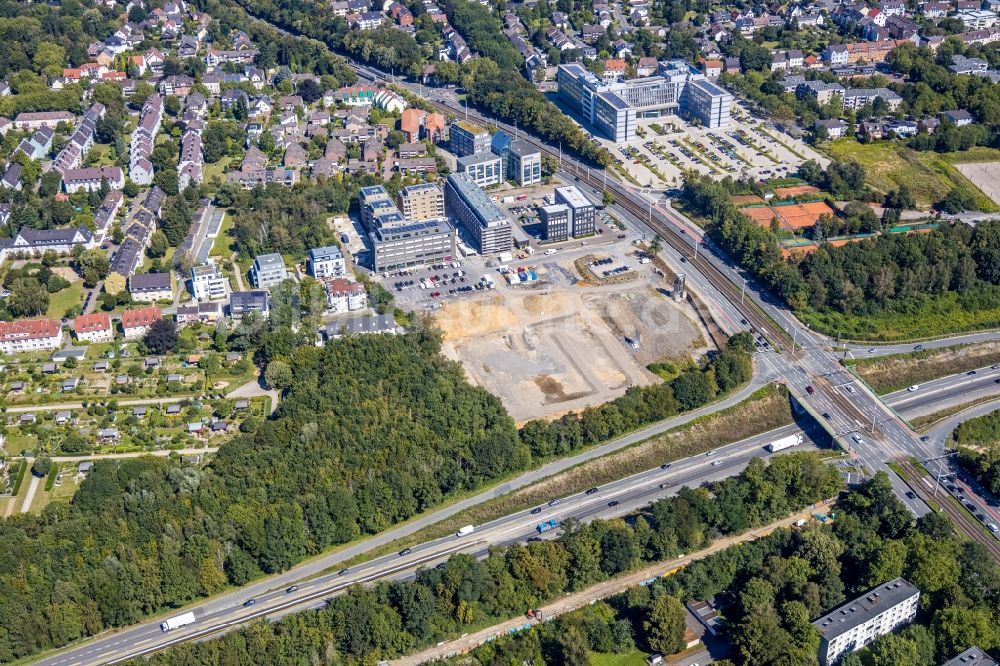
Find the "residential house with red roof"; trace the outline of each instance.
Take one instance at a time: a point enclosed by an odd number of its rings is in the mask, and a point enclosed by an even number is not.
[[[9,322],[0,322],[0,352],[8,354],[55,349],[60,348],[62,341],[62,330],[59,322],[55,320],[45,319],[25,320]]]

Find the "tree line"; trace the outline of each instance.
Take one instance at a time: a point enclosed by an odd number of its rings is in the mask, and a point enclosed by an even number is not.
[[[747,192],[747,184],[729,178],[718,182],[692,174],[686,177],[683,198],[691,210],[711,221],[709,232],[718,245],[748,269],[758,280],[779,295],[793,309],[837,316],[840,322],[852,317],[854,322],[870,320],[884,314],[916,313],[946,298],[953,300],[961,310],[972,312],[1000,307],[1000,223],[985,221],[973,228],[962,224],[943,224],[928,233],[887,234],[837,247],[824,243],[814,252],[802,258],[784,258],[776,233],[750,220],[731,202],[731,195]],[[852,191],[863,180],[863,169],[857,165],[848,168],[834,161],[822,177],[826,187],[844,192]],[[900,193],[894,191],[886,198],[890,205],[899,205]],[[880,334],[873,324],[859,334]],[[858,225],[869,216],[860,211]],[[891,208],[894,220],[898,220],[898,208]],[[842,219],[851,221],[850,209]]]
[[[736,647],[731,661],[714,662],[730,666],[817,665],[820,634],[811,623],[842,603],[901,575],[921,589],[920,611],[914,624],[878,638],[861,651],[846,654],[839,663],[843,666],[935,666],[974,645],[993,652],[1000,646],[996,622],[1000,597],[1000,568],[980,544],[957,537],[947,519],[933,512],[916,522],[895,496],[886,476],[882,473],[839,500],[832,525],[811,525],[801,530],[778,530],[763,538],[734,546],[692,563],[679,572],[648,586],[633,588],[598,605],[595,611],[582,611],[512,637],[490,642],[472,652],[473,664],[523,663],[524,658],[536,664],[586,664],[591,653],[607,654],[631,650],[630,638],[644,650],[670,653],[658,639],[676,636],[677,628],[670,611],[688,600],[715,600],[723,615],[722,629]]]
[[[598,520],[588,524],[566,522],[557,539],[493,548],[483,561],[462,553],[451,557],[442,567],[419,570],[414,581],[377,583],[373,588],[354,586],[345,594],[331,598],[326,609],[295,614],[277,623],[254,625],[207,643],[185,644],[151,657],[155,666],[179,663],[239,663],[247,660],[272,663],[313,660],[356,663],[395,657],[467,631],[470,627],[486,625],[518,615],[566,593],[582,589],[646,563],[668,559],[703,548],[718,538],[770,522],[838,491],[841,483],[836,471],[808,452],[773,458],[770,464],[755,459],[742,474],[705,488],[683,488],[676,496],[658,501],[629,520]],[[669,648],[677,643],[678,617],[683,625],[683,610],[675,603],[653,601],[641,641]],[[634,631],[622,623],[616,628],[592,628],[609,645],[628,646]]]
[[[958,452],[958,462],[995,495],[1000,495],[1000,443],[1000,414],[993,412],[964,421],[952,432],[951,437]]]
[[[0,523],[0,661],[12,661],[171,608],[288,567],[330,546],[383,530],[455,495],[535,464],[536,458],[584,446],[694,405],[749,373],[749,359],[739,340],[703,367],[690,370],[669,385],[632,390],[611,407],[562,420],[560,428],[519,433],[496,396],[466,383],[460,366],[439,356],[440,334],[419,320],[407,334],[348,337],[319,349],[311,343],[316,320],[314,285],[288,283],[275,289],[271,318],[263,322],[248,315],[235,330],[218,329],[215,347],[242,351],[268,367],[282,363],[286,396],[272,420],[250,424],[244,433],[224,445],[205,470],[164,458],[97,462],[71,503],[52,503],[38,516],[20,514]],[[695,546],[717,530],[731,530],[745,512],[741,509],[675,524],[672,509],[649,520],[672,528],[644,541],[644,549],[661,554]],[[564,575],[587,581],[632,561],[628,545],[624,555],[607,555],[597,569],[576,566]],[[795,500],[795,491],[787,491],[773,506]],[[592,540],[605,538],[583,530]]]

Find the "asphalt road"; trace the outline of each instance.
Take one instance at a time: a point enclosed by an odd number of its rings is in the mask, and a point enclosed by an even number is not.
[[[177,643],[204,638],[227,630],[255,618],[277,618],[294,611],[321,606],[327,598],[353,584],[385,579],[400,579],[412,576],[418,567],[435,565],[458,551],[483,557],[491,545],[502,545],[537,537],[536,526],[543,521],[554,520],[608,518],[632,512],[656,499],[670,495],[685,485],[691,486],[732,476],[742,470],[754,457],[770,457],[764,446],[774,439],[800,430],[796,425],[715,449],[711,455],[700,455],[673,463],[668,469],[652,469],[603,486],[594,494],[581,493],[564,499],[554,506],[545,506],[536,514],[524,511],[478,526],[473,534],[462,538],[451,536],[415,546],[405,555],[392,554],[371,560],[343,574],[326,574],[301,583],[294,591],[288,592],[283,584],[275,589],[273,580],[227,595],[195,607],[196,624],[164,633],[158,625],[162,618],[112,633],[36,662],[48,666],[79,666],[124,661]],[[816,446],[808,439],[792,450],[811,450]],[[558,529],[545,533],[544,538],[555,538]],[[250,596],[256,600],[253,605],[245,607],[244,603]]]
[[[897,409],[904,406],[911,416],[928,414],[954,405],[969,402],[987,396],[1000,394],[1000,367],[987,366],[964,373],[945,377],[918,385],[915,390],[903,389],[883,396],[887,403]]]
[[[963,335],[953,336],[922,342],[912,342],[888,344],[882,343],[838,343],[830,339],[830,343],[840,348],[849,350],[851,354],[858,358],[873,356],[881,356],[908,353],[922,349],[936,349],[958,345],[995,341],[1000,339],[1000,331],[987,331]]]

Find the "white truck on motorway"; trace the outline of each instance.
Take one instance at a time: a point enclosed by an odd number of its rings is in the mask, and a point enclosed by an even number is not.
[[[765,448],[772,453],[796,446],[802,443],[803,439],[802,434],[794,434],[776,440],[768,444]]]
[[[473,533],[475,529],[474,525],[467,525],[460,528],[456,533],[456,537],[461,537],[466,536]]]
[[[170,618],[161,623],[160,627],[163,632],[167,632],[196,622],[195,617],[193,612],[188,612],[183,614]]]

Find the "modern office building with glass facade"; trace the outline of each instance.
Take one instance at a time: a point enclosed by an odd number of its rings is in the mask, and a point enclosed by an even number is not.
[[[712,128],[725,126],[728,121],[733,96],[717,85],[708,81],[702,73],[681,61],[670,61],[660,64],[658,75],[607,84],[577,62],[560,65],[557,71],[560,98],[601,134],[617,142],[627,141],[635,137],[636,121],[640,118],[658,117],[668,113],[687,114],[699,120],[704,126]]]

